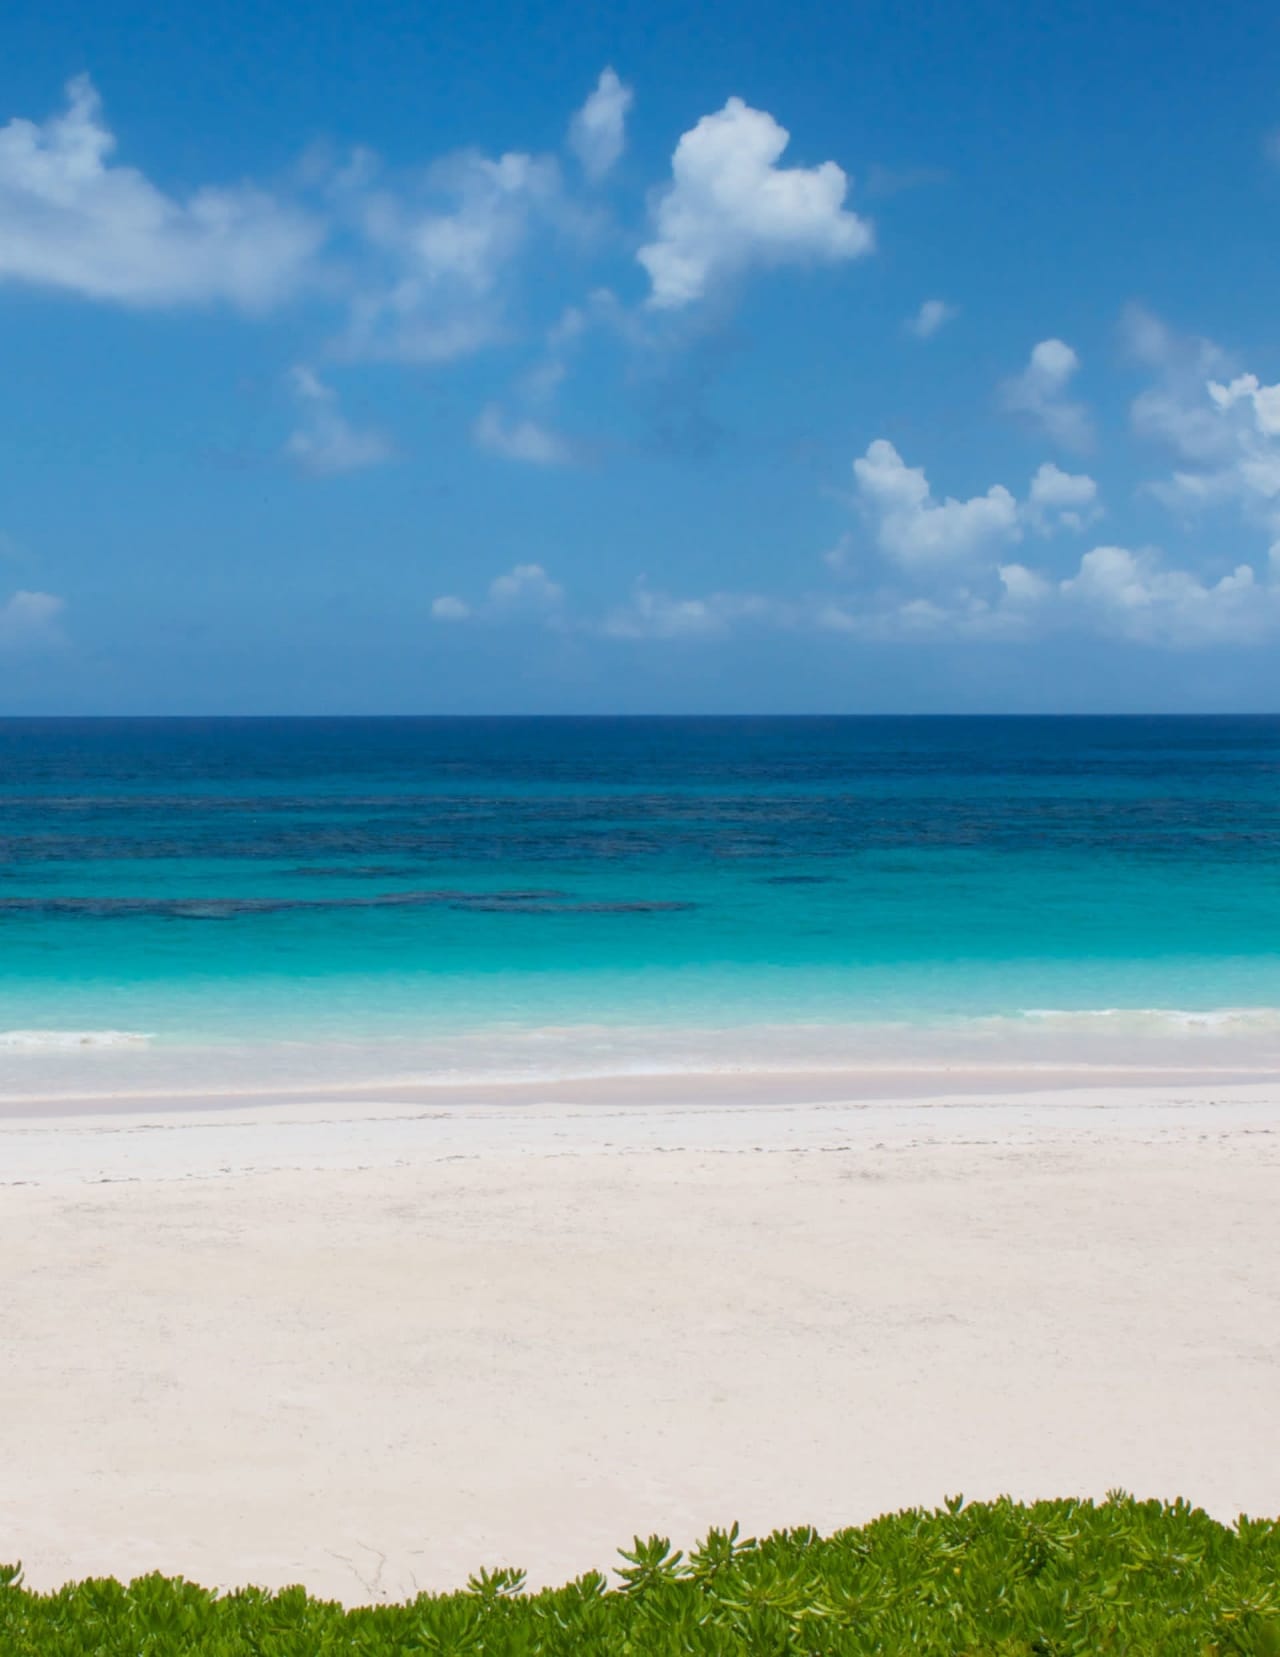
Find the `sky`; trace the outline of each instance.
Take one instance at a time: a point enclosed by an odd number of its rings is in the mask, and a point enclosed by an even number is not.
[[[1200,15],[1152,3],[723,3],[335,3],[11,0],[0,24],[0,714],[1279,711],[1280,703],[1280,17],[1270,3],[1233,0]]]

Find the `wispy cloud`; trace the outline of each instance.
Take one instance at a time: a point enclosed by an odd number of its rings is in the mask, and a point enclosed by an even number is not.
[[[628,602],[610,611],[594,629],[609,637],[627,639],[693,639],[722,635],[743,622],[778,624],[791,609],[785,602],[758,594],[720,591],[701,597],[676,596],[652,589],[643,580],[635,586]]]
[[[529,417],[507,417],[496,403],[484,408],[473,424],[471,435],[478,446],[504,458],[538,466],[553,466],[571,464],[575,458],[572,446],[561,436],[539,422]]]
[[[905,324],[906,330],[919,340],[931,339],[944,326],[958,315],[957,308],[940,299],[928,299],[922,303],[919,309]]]
[[[552,579],[540,563],[528,562],[518,564],[490,581],[484,601],[472,603],[454,594],[441,595],[432,600],[431,611],[433,619],[441,623],[492,622],[520,620],[559,625],[565,598],[564,589]]]
[[[596,86],[582,107],[576,112],[570,125],[567,142],[589,180],[598,182],[613,169],[624,151],[626,118],[634,100],[633,89],[623,84],[611,66],[602,71]]]
[[[509,291],[533,231],[556,219],[562,199],[562,178],[556,158],[512,151],[494,158],[470,150],[435,163],[421,180],[399,181],[361,178],[337,191],[337,208],[359,237],[361,254],[343,349],[351,356],[416,363],[444,362],[468,355],[500,341],[506,335]]]
[[[393,450],[387,439],[376,431],[356,428],[342,414],[335,391],[321,381],[310,367],[298,364],[291,372],[290,383],[299,411],[299,424],[286,442],[285,451],[289,458],[308,472],[325,475],[356,471],[379,465],[392,458]]]

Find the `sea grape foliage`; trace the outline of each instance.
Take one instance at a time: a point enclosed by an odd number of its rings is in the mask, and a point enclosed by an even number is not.
[[[1280,1657],[1280,1522],[1242,1518],[1228,1528],[1185,1502],[1141,1502],[1117,1492],[1102,1503],[1062,1499],[1021,1506],[1009,1500],[904,1512],[823,1538],[814,1529],[781,1530],[759,1541],[715,1530],[686,1557],[661,1537],[634,1541],[612,1582],[594,1570],[563,1587],[529,1593],[519,1569],[481,1571],[458,1593],[421,1596],[407,1603],[350,1609],[309,1597],[304,1589],[211,1591],[174,1577],[84,1581],[44,1595],[24,1588],[18,1567],[0,1570],[0,1652],[9,1657],[390,1657],[394,1654],[456,1654],[468,1657],[676,1657],[681,1654],[829,1657],[903,1653],[1046,1657],[1106,1653]]]

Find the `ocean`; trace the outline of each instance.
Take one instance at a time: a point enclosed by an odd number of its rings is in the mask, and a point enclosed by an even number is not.
[[[187,1074],[231,1089],[315,1080],[612,1074],[658,1069],[817,1068],[904,1060],[1058,1062],[1079,1058],[1271,1063],[1280,1052],[1280,718],[764,718],[0,720],[0,1095],[52,1087],[177,1086]]]

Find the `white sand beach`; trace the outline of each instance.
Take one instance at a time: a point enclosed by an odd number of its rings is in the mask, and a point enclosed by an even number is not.
[[[5,1264],[4,1360],[0,1375],[0,1556],[21,1557],[35,1585],[96,1573],[180,1572],[208,1583],[292,1583],[357,1603],[459,1584],[480,1564],[519,1563],[539,1582],[610,1565],[616,1545],[656,1529],[685,1545],[713,1524],[838,1526],[947,1495],[1183,1494],[1220,1515],[1280,1512],[1275,1416],[1280,1360],[1280,1088],[1173,1076],[936,1078],[905,1089],[890,1079],[593,1083],[412,1099],[9,1104],[0,1119],[0,1246]]]

